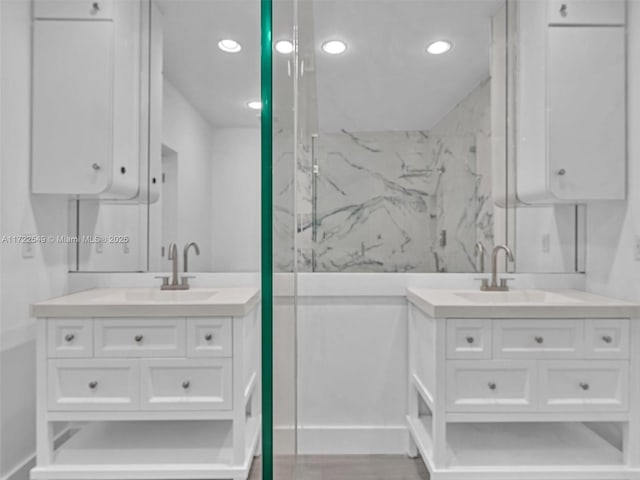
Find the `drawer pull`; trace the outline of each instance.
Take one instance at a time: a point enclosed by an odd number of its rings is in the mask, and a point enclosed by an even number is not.
[[[582,382],[579,385],[581,389],[585,391],[589,390],[590,387],[588,383]]]
[[[142,342],[143,338],[143,335],[136,335],[134,338],[137,343],[138,343]]]
[[[470,336],[467,336],[466,339],[467,343],[472,344],[474,343],[474,337]]]
[[[75,336],[74,334],[67,334],[65,337],[65,341],[70,342],[74,340]]]
[[[604,342],[609,344],[612,343],[612,337],[608,335],[605,335],[601,337]]]
[[[98,382],[96,381],[90,381],[88,385],[91,390],[95,390],[97,388],[98,384]]]
[[[190,381],[183,381],[182,384],[183,389],[189,389],[190,385]]]
[[[209,334],[206,334],[204,338],[205,338],[205,340],[209,342],[213,339],[213,335],[211,333],[207,333]]]
[[[542,344],[544,342],[544,338],[540,336],[536,336],[535,339],[535,340],[538,344]]]
[[[564,17],[566,17],[568,13],[568,9],[566,4],[562,4],[559,11],[561,16]]]
[[[496,390],[497,386],[496,383],[492,382],[489,382],[488,385],[489,389],[493,391]]]

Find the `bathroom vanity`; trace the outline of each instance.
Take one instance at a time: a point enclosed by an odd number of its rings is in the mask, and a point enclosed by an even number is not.
[[[259,292],[256,288],[191,289],[184,291],[164,291],[147,288],[89,290],[33,305],[32,313],[37,319],[37,465],[31,472],[31,479],[247,479],[254,455],[258,455],[261,422],[260,401],[260,335]],[[55,427],[59,422],[68,428]]]
[[[409,289],[409,405],[407,421],[410,433],[410,455],[421,454],[434,480],[449,479],[635,479],[640,473],[640,397],[638,380],[640,373],[640,331],[638,306],[620,301],[573,290],[520,290],[497,292]]]

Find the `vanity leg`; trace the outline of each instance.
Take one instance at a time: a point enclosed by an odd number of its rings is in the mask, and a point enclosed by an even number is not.
[[[623,444],[622,448],[624,460],[627,465],[633,468],[640,468],[640,385],[638,381],[629,381],[629,421],[623,425]],[[630,343],[632,347],[630,350],[630,373],[629,378],[634,379],[639,378],[640,372],[640,349],[634,347],[640,344],[640,319],[632,318],[629,323],[630,329]]]
[[[245,367],[244,362],[244,343],[246,323],[246,317],[234,317],[233,322],[233,354],[234,358],[233,375],[233,392],[234,406],[232,432],[233,430],[233,461],[234,465],[239,466],[243,465],[245,461],[246,445],[245,391],[244,378]]]
[[[433,436],[433,463],[436,468],[444,468],[446,465],[446,449],[447,445],[446,436],[446,422],[444,418],[443,412],[433,412],[433,428],[432,432]]]
[[[37,439],[36,440],[37,445],[36,452],[37,457],[36,462],[38,466],[46,466],[53,463],[54,447],[54,442],[53,423],[43,420],[45,421],[39,421],[36,430]]]
[[[410,377],[409,383],[408,396],[408,413],[407,418],[411,420],[417,419],[419,418],[418,403],[418,393],[413,385]],[[407,430],[407,456],[410,458],[416,458],[418,455],[418,450],[417,445],[413,438],[412,434]]]
[[[418,393],[413,383],[413,377],[415,369],[415,352],[414,337],[415,339],[413,324],[414,320],[412,316],[411,308],[409,308],[408,337],[408,377],[407,381],[408,391],[407,400],[408,398],[407,414],[407,418],[411,420],[419,418],[419,402]],[[408,458],[416,458],[418,455],[417,445],[413,439],[411,432],[407,431],[407,444],[406,449]]]
[[[46,342],[47,334],[46,319],[38,319],[36,327],[37,344],[36,359],[36,456],[36,460],[37,466],[46,466],[53,463],[54,447],[54,442],[53,423],[48,420],[47,415],[47,361]]]

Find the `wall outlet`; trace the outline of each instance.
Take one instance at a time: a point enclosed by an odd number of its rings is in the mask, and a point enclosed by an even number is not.
[[[35,244],[33,243],[25,242],[27,243],[22,243],[21,252],[22,258],[28,259],[30,258],[34,258],[35,256]]]
[[[543,234],[541,238],[541,249],[543,253],[549,253],[550,251],[550,234]]]

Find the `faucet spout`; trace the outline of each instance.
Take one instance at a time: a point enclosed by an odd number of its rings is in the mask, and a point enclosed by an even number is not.
[[[500,284],[498,284],[497,263],[498,255],[500,251],[504,251],[506,255],[507,261],[514,262],[514,257],[512,251],[506,244],[501,244],[494,247],[492,254],[492,265],[491,282],[488,286],[485,279],[481,288],[482,290],[497,291],[505,291],[509,289],[506,283],[506,279],[501,280]]]
[[[198,244],[195,242],[191,242],[186,245],[185,246],[183,252],[183,257],[184,273],[188,272],[188,256],[189,250],[192,246],[194,248],[196,255],[200,255],[200,250]]]

